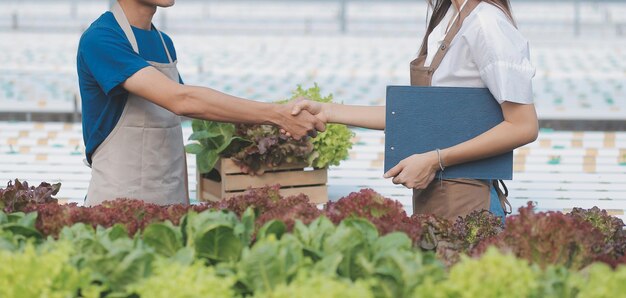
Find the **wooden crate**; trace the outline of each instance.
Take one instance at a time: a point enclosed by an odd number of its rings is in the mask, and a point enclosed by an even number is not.
[[[307,164],[294,164],[286,165],[270,170],[266,170],[263,175],[257,176],[251,176],[242,172],[239,167],[231,159],[225,158],[221,158],[215,166],[215,170],[209,178],[202,177],[198,172],[197,177],[197,196],[200,201],[215,201],[228,198],[242,194],[250,188],[255,188],[279,184],[281,185],[280,194],[283,196],[290,196],[302,193],[308,196],[311,202],[317,204],[328,202],[327,177],[327,169],[318,169],[306,168]]]

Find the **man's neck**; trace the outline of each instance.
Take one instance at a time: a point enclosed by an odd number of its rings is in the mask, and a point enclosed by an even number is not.
[[[135,27],[146,30],[150,30],[153,16],[156,12],[156,6],[152,5],[147,5],[135,0],[122,0],[118,1],[124,12],[130,24]]]

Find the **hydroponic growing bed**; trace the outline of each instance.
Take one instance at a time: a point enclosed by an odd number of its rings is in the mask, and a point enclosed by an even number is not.
[[[432,216],[418,215],[408,217],[399,203],[382,197],[371,190],[363,190],[327,204],[321,209],[309,203],[305,195],[283,198],[278,193],[279,186],[254,190],[228,200],[189,206],[177,205],[163,207],[134,200],[121,199],[90,208],[58,204],[53,197],[61,186],[44,184],[34,188],[16,181],[0,191],[0,297],[623,297],[626,293],[626,238],[622,221],[596,209],[587,210],[577,209],[570,213],[536,213],[530,205],[506,220],[506,227],[501,227],[499,219],[486,212],[476,212],[452,222]]]

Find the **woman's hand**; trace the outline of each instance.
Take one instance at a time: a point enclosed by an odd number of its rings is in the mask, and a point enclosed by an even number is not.
[[[403,160],[385,174],[383,178],[393,178],[392,182],[395,184],[401,184],[410,189],[425,189],[433,181],[438,170],[440,169],[438,155],[434,150],[423,154],[415,154]]]
[[[293,103],[294,103],[292,111],[292,115],[295,116],[299,115],[303,110],[307,111],[318,118],[321,122],[327,123],[329,119],[329,105],[313,101],[306,98],[301,97],[294,100]]]

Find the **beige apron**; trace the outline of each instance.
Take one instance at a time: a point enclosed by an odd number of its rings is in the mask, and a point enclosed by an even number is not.
[[[475,210],[489,210],[490,204],[490,183],[484,180],[470,179],[435,179],[425,190],[413,190],[413,213],[418,214],[434,214],[454,221],[458,216],[464,216]],[[410,63],[411,86],[431,86],[433,75],[441,63],[453,39],[459,31],[464,20],[480,2],[479,0],[468,0],[459,13],[450,30],[446,35],[430,66],[424,66],[427,54],[421,55]],[[497,186],[497,179],[492,185],[496,188],[500,201],[504,208],[506,198]]]
[[[141,97],[131,93],[128,97],[124,110],[114,129],[92,155],[92,174],[85,205],[90,206],[100,204],[104,201],[119,198],[132,198],[162,205],[182,203],[189,204],[187,184],[187,170],[180,117],[173,113]],[[115,2],[111,11],[131,44],[135,52],[139,53],[138,45],[130,25],[119,3]],[[160,31],[159,32],[169,63],[148,62],[171,80],[178,81],[179,75],[175,63],[172,59]]]

